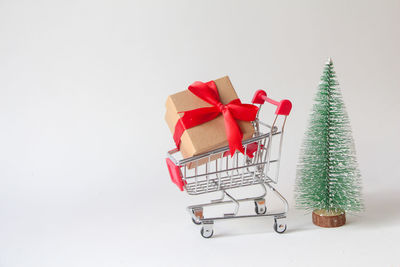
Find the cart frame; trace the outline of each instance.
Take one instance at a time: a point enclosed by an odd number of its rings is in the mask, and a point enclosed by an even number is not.
[[[214,221],[236,218],[242,218],[268,216],[274,217],[274,230],[279,233],[283,233],[287,229],[286,216],[289,206],[287,201],[272,185],[278,183],[282,146],[285,127],[287,117],[290,113],[292,105],[289,100],[276,101],[268,98],[264,90],[257,90],[251,103],[260,105],[254,124],[255,132],[253,137],[243,142],[245,152],[241,154],[238,150],[233,156],[229,157],[229,147],[227,146],[185,159],[179,159],[179,149],[174,149],[167,152],[167,164],[172,180],[181,190],[185,190],[190,195],[197,195],[221,191],[221,197],[210,202],[188,206],[187,210],[195,224],[202,225],[201,235],[206,238],[210,238],[213,234],[213,227]],[[236,198],[227,190],[250,186],[256,186],[262,188],[262,194],[244,198]],[[270,126],[259,119],[260,110],[265,101],[277,106],[273,122]],[[221,216],[205,217],[203,211],[207,207],[226,204],[233,204],[233,212],[226,213]],[[278,212],[267,212],[267,207],[265,203],[265,198],[267,194],[267,187],[282,203],[282,209]],[[255,214],[239,215],[240,203],[254,201],[255,207]],[[280,142],[276,157],[271,159],[273,140]],[[275,167],[275,175],[270,174],[271,167]],[[279,117],[283,117],[283,121],[279,127],[278,122]],[[199,160],[206,163],[199,165]]]

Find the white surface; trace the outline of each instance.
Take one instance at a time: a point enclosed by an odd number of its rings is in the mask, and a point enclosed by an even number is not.
[[[398,241],[400,237],[399,182],[398,156],[400,149],[399,134],[400,56],[400,1],[136,1],[0,1],[0,266],[226,266],[350,266],[399,266]],[[164,120],[164,102],[168,94],[181,90],[196,79],[206,81],[228,74],[241,98],[248,102],[256,89],[265,88],[272,98],[290,98],[295,105],[289,120],[283,154],[280,189],[293,206],[293,189],[298,151],[324,63],[329,55],[333,58],[353,128],[363,180],[366,211],[358,216],[349,216],[347,225],[337,229],[320,229],[310,224],[310,216],[294,209],[290,210],[288,232],[281,236],[273,232],[271,219],[256,219],[221,222],[215,224],[215,238],[207,240],[200,237],[198,227],[192,224],[184,208],[197,201],[178,191],[170,181],[164,163],[165,152],[174,146]]]

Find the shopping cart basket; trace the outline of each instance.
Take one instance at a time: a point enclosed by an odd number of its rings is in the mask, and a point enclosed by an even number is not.
[[[253,97],[252,104],[260,104],[257,116],[253,124],[255,132],[251,139],[243,141],[244,153],[236,152],[231,158],[229,154],[229,147],[227,146],[185,159],[180,158],[179,149],[174,149],[168,152],[167,163],[171,179],[181,190],[185,190],[190,195],[197,195],[220,191],[221,197],[208,203],[189,206],[188,210],[194,223],[202,226],[201,235],[206,238],[210,238],[213,234],[213,227],[214,221],[223,219],[268,216],[274,217],[274,230],[279,233],[283,233],[286,229],[286,214],[288,210],[288,201],[271,185],[278,182],[279,169],[284,131],[286,119],[290,112],[292,105],[289,100],[275,101],[267,97],[266,91],[258,90]],[[238,199],[233,197],[228,190],[248,186],[260,186],[263,194],[256,196]],[[218,217],[206,217],[203,213],[204,207],[225,204],[234,204],[233,212],[224,214]],[[261,108],[265,101],[277,105],[272,125],[268,125],[259,120],[259,115]],[[265,198],[268,187],[283,203],[283,209],[279,212],[267,212]],[[255,214],[239,215],[240,202],[255,201]],[[273,158],[271,155],[272,146],[277,142],[279,146]],[[197,165],[197,161],[206,159],[206,164]],[[189,164],[194,167],[189,168]],[[229,200],[224,200],[225,196]]]

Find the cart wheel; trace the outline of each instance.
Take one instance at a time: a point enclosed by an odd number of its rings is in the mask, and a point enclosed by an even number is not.
[[[213,230],[211,229],[206,229],[203,227],[202,227],[200,232],[202,236],[202,237],[207,238],[211,238],[213,234]]]
[[[201,219],[203,218],[203,208],[195,208],[191,210],[193,211],[192,212],[196,218]],[[192,220],[194,224],[199,225],[202,223],[200,220],[197,220],[192,217]]]
[[[266,213],[267,209],[265,203],[265,199],[254,200],[255,206],[255,213],[259,215],[264,214]]]
[[[196,220],[192,218],[192,222],[197,225],[200,225],[201,223],[202,222],[196,221]]]
[[[275,220],[274,225],[274,227],[273,225],[275,231],[280,234],[284,233],[285,232],[287,228],[287,224],[283,223],[277,222],[277,220]]]

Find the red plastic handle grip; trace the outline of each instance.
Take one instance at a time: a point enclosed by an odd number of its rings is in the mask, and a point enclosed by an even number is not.
[[[182,180],[181,172],[179,167],[174,164],[169,158],[166,158],[166,161],[169,172],[171,179],[172,182],[176,184],[181,191],[183,191],[183,188],[185,184],[186,186],[186,181]]]
[[[285,115],[285,116],[289,115],[292,107],[292,103],[288,100],[287,99],[279,101],[279,102],[267,97],[266,91],[262,90],[257,90],[252,100],[253,105],[254,104],[264,104],[266,100],[267,102],[277,106],[277,108],[275,112],[275,114],[280,115]]]

